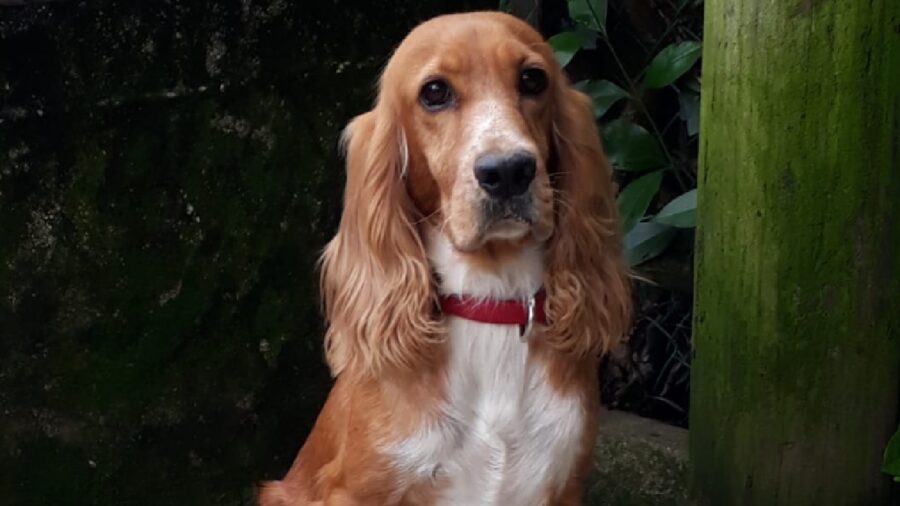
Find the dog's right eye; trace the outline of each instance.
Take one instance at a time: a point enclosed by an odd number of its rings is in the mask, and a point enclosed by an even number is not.
[[[438,79],[427,82],[422,88],[419,97],[420,102],[427,111],[438,111],[444,109],[450,105],[453,100],[453,93],[448,83],[443,80]]]
[[[537,96],[547,88],[548,82],[547,74],[543,70],[536,68],[527,68],[521,72],[518,85],[520,93],[527,96]]]

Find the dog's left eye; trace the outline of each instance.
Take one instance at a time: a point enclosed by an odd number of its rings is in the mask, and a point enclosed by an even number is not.
[[[546,89],[548,82],[547,75],[543,70],[536,68],[529,68],[524,70],[520,73],[518,85],[519,92],[524,95],[533,96],[538,95]]]
[[[452,102],[454,97],[453,92],[448,83],[441,79],[435,79],[426,83],[420,91],[419,100],[426,110],[434,112],[442,110],[448,107]]]

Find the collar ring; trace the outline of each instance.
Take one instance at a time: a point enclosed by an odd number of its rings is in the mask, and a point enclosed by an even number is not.
[[[532,295],[527,302],[527,324],[520,326],[520,339],[523,343],[528,341],[532,333],[534,325],[535,315],[536,299],[534,295]]]

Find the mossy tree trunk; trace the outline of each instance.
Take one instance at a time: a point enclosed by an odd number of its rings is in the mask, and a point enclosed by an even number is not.
[[[898,162],[898,92],[900,85],[900,3],[895,0],[846,1],[816,0],[707,0],[706,13],[696,277],[695,358],[692,383],[691,450],[694,487],[702,502],[718,506],[741,505],[790,506],[885,505],[890,481],[878,471],[885,442],[897,426],[900,307],[900,169]]]

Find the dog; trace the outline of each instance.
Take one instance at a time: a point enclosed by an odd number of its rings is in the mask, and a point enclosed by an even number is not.
[[[399,45],[383,72],[374,109],[353,119],[342,136],[348,171],[340,229],[324,250],[321,262],[321,287],[328,327],[325,339],[326,358],[336,381],[312,431],[284,480],[262,484],[258,501],[263,506],[580,505],[583,479],[589,470],[599,411],[598,360],[627,330],[630,318],[630,286],[620,247],[621,237],[611,170],[604,156],[588,97],[571,87],[545,40],[525,22],[497,11],[440,16],[417,26]]]

